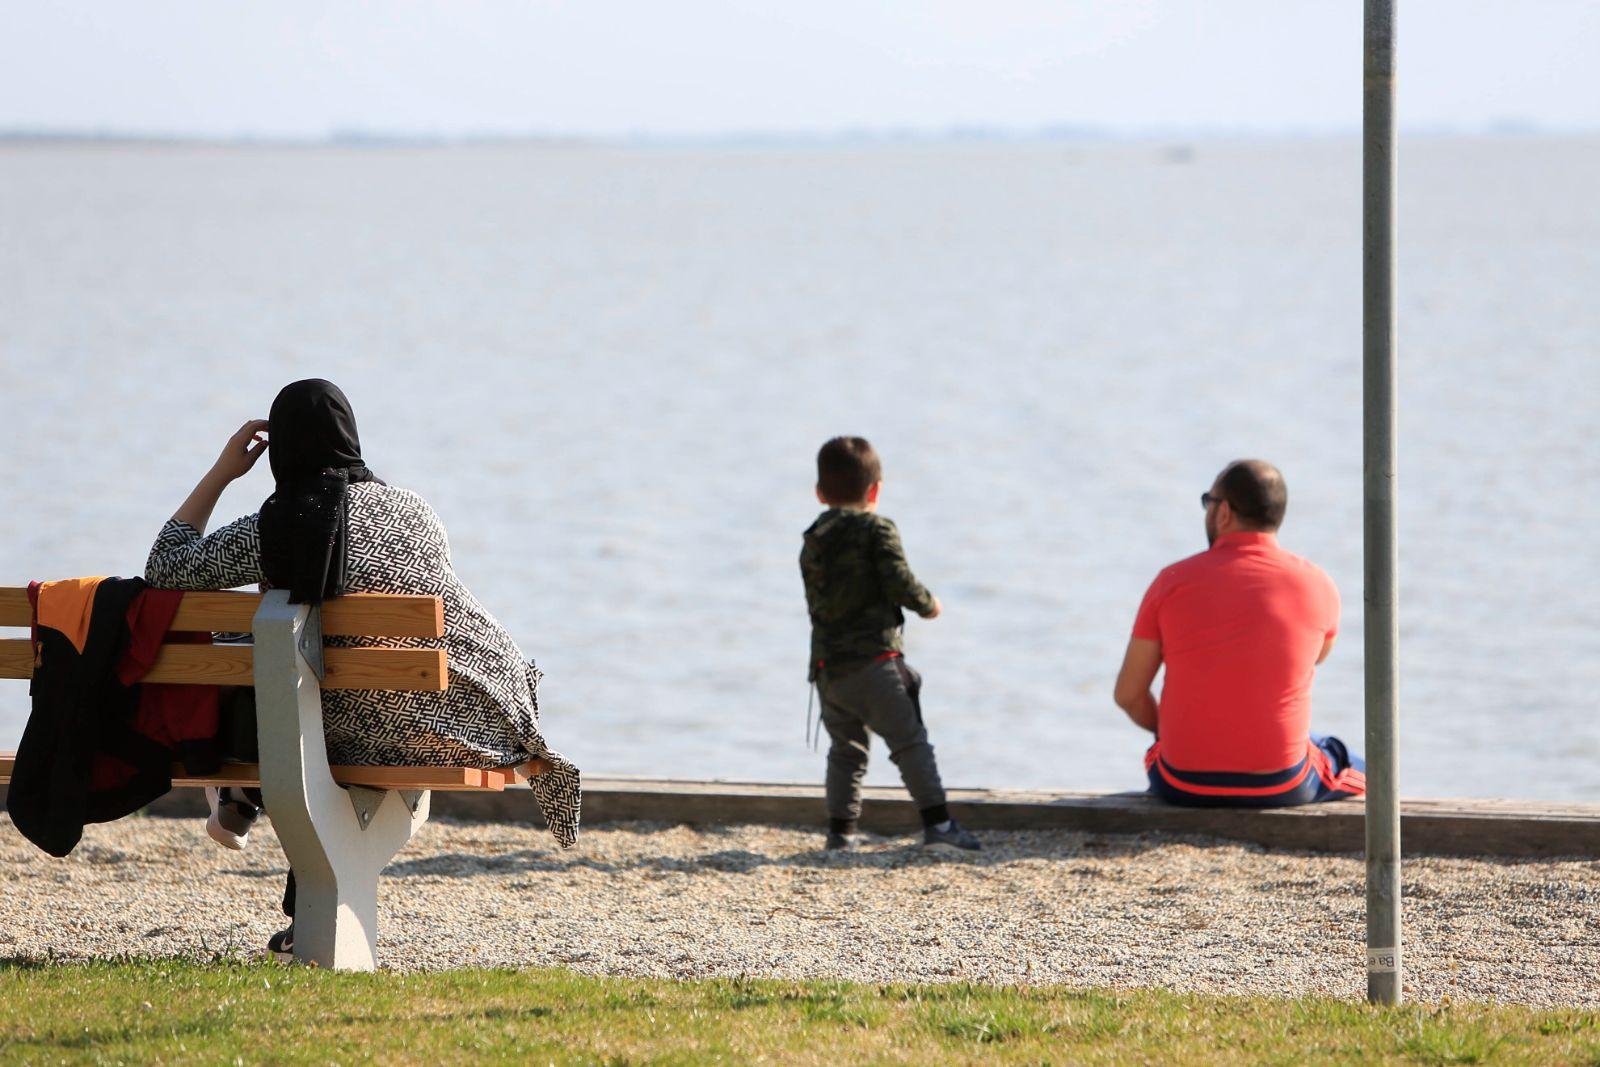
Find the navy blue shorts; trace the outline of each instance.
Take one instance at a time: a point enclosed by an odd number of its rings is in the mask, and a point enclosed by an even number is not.
[[[1165,802],[1179,806],[1202,807],[1268,808],[1293,806],[1365,795],[1364,760],[1336,737],[1312,734],[1306,758],[1285,771],[1262,774],[1226,772],[1201,772],[1176,769],[1163,761],[1155,745],[1147,762],[1149,792]]]

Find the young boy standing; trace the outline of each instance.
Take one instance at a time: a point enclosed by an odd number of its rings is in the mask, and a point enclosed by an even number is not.
[[[870,443],[861,437],[835,437],[818,452],[817,498],[828,507],[806,532],[800,562],[812,625],[810,676],[821,696],[821,720],[831,739],[826,778],[826,802],[829,821],[827,849],[852,848],[861,810],[861,786],[867,767],[870,735],[883,738],[924,823],[924,847],[977,851],[980,842],[950,817],[933,751],[923,724],[919,698],[922,677],[907,665],[902,654],[903,607],[929,620],[940,615],[940,602],[912,575],[894,522],[876,513],[881,486],[881,463]]]

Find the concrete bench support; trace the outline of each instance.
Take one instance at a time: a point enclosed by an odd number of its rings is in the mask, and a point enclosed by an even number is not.
[[[254,652],[261,786],[266,807],[297,880],[294,954],[299,961],[339,970],[373,970],[376,956],[377,885],[380,872],[429,816],[430,793],[423,791],[402,793],[358,787],[347,790],[334,782],[328,763],[318,676],[302,649],[302,635],[311,630],[320,648],[320,634],[310,605],[289,605],[287,590],[266,591],[254,618]]]

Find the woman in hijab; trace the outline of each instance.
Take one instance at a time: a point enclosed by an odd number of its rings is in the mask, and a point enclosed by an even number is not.
[[[228,442],[218,460],[162,529],[150,553],[144,578],[154,587],[211,591],[249,585],[288,589],[294,603],[314,603],[350,591],[440,596],[444,602],[445,636],[441,639],[383,639],[386,646],[445,647],[451,671],[445,693],[327,690],[321,696],[329,762],[339,764],[505,767],[526,764],[540,772],[530,779],[551,832],[564,848],[576,840],[581,795],[578,770],[547,747],[538,727],[537,683],[542,675],[509,635],[453,574],[445,528],[419,495],[384,483],[364,464],[351,405],[338,387],[321,379],[294,382],[277,394],[266,420],[248,421]],[[244,516],[206,535],[204,531],[223,489],[250,471],[266,451],[276,486],[257,513]],[[257,811],[237,790],[214,798],[210,834],[225,845],[241,849]],[[273,938],[272,949],[282,952],[292,946],[292,927]],[[373,639],[329,637],[328,645],[378,645]],[[292,880],[285,910],[292,914]]]

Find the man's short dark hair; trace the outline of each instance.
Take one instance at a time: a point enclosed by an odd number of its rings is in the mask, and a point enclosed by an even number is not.
[[[870,487],[881,480],[882,474],[881,462],[872,445],[865,438],[853,436],[839,436],[831,439],[822,446],[817,456],[818,479],[817,487],[824,500],[833,505],[853,504],[864,501]]]
[[[1215,480],[1216,493],[1226,501],[1243,526],[1264,531],[1276,531],[1284,520],[1287,504],[1287,488],[1281,472],[1270,463],[1260,460],[1236,460],[1225,467]]]

